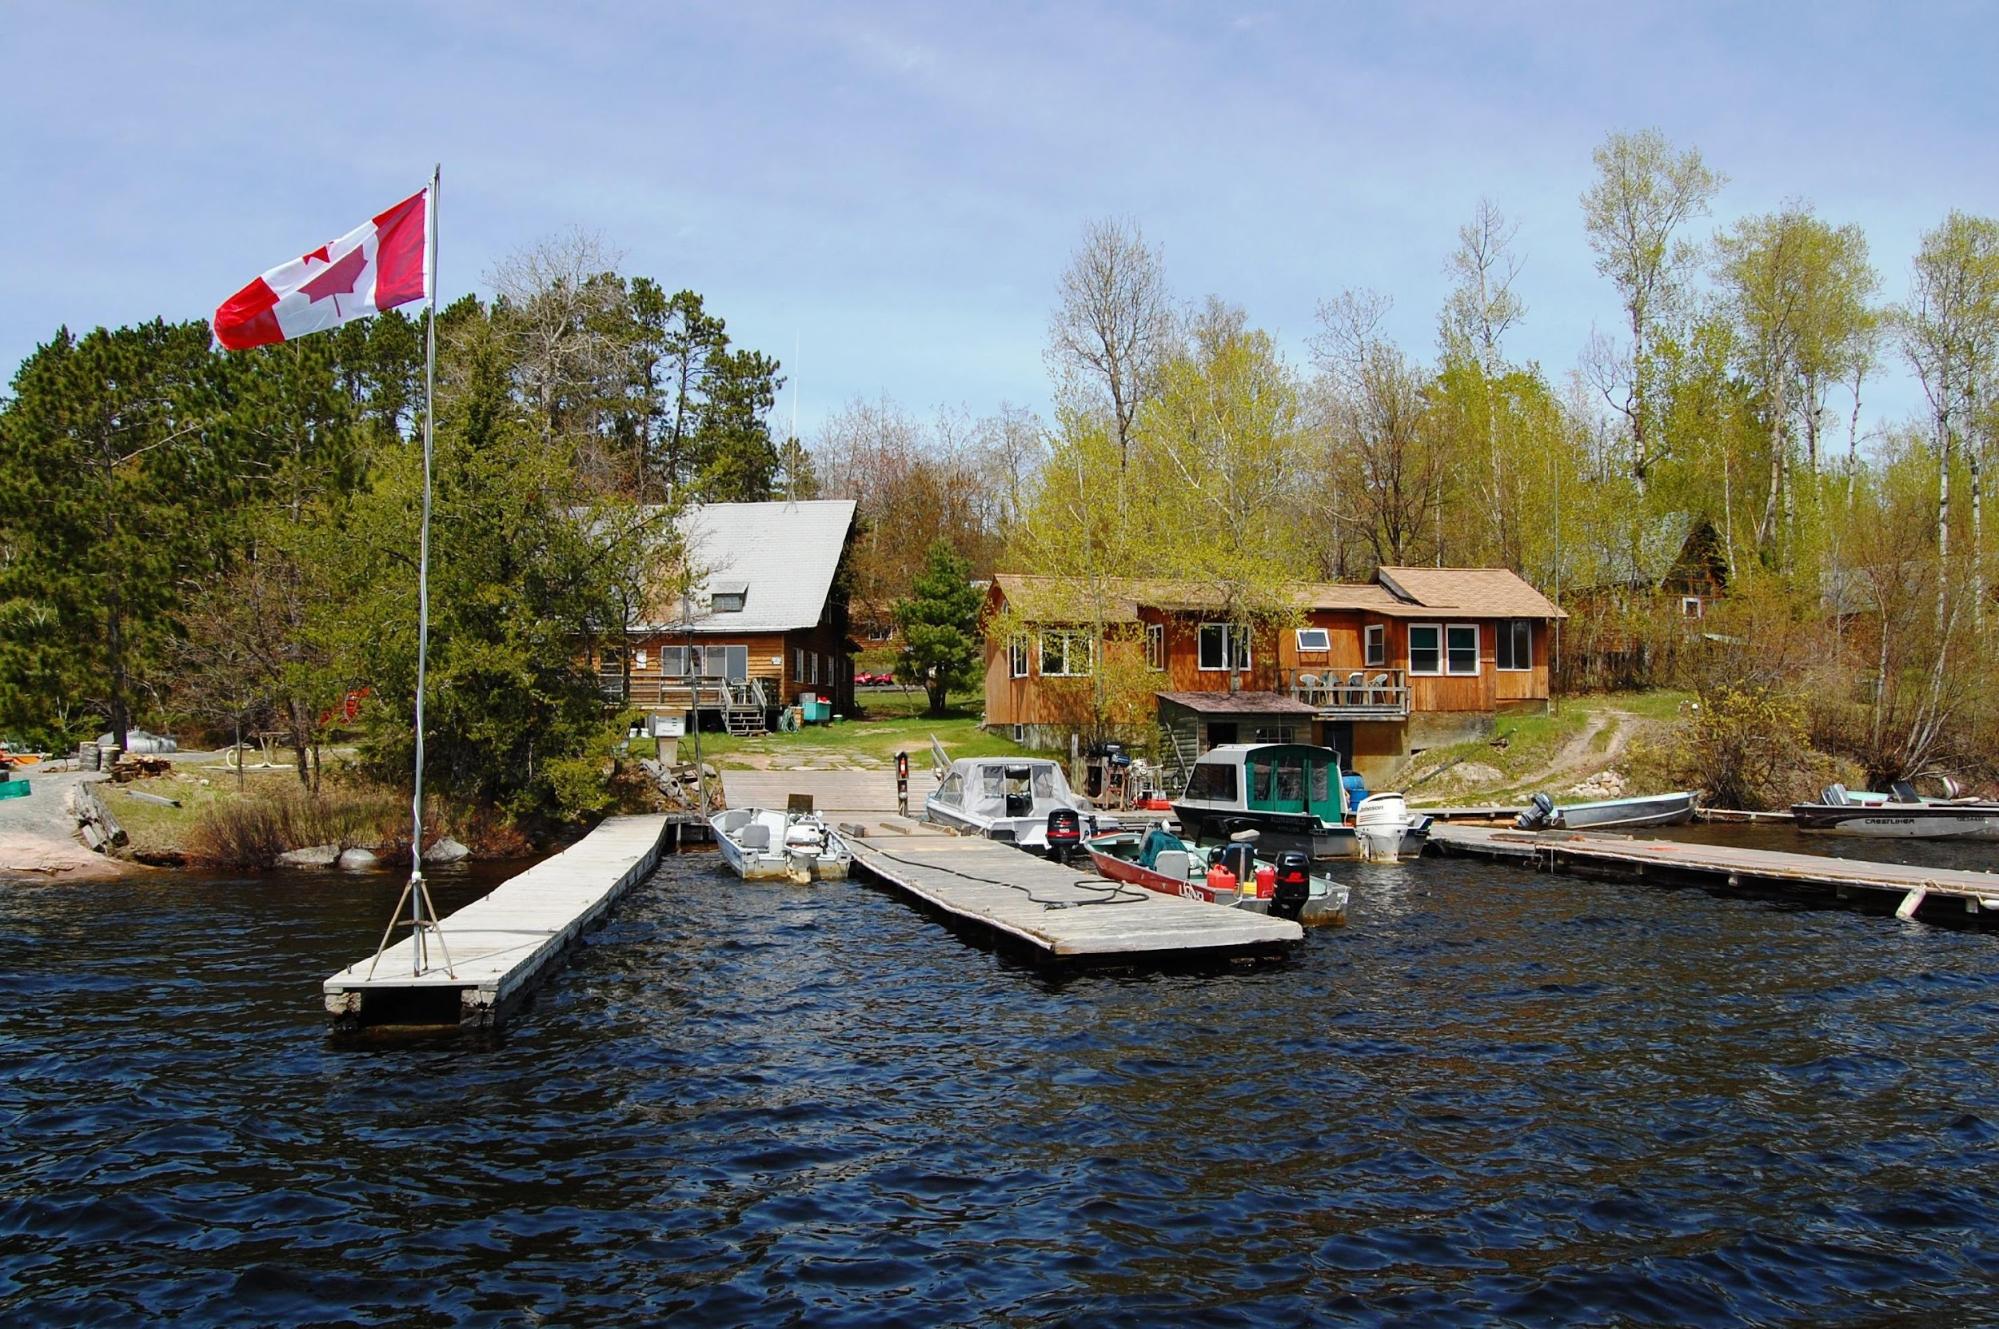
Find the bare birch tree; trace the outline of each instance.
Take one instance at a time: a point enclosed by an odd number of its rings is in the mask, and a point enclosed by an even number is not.
[[[1121,471],[1129,467],[1133,425],[1142,403],[1156,391],[1161,369],[1177,347],[1177,323],[1166,286],[1161,252],[1147,246],[1138,224],[1123,219],[1101,219],[1086,226],[1083,240],[1058,282],[1058,303],[1051,322],[1046,358],[1063,391],[1108,411],[1109,432],[1119,448]]]
[[[1677,153],[1657,129],[1611,134],[1594,153],[1599,179],[1581,198],[1590,245],[1597,255],[1597,271],[1612,280],[1622,301],[1631,340],[1614,373],[1600,379],[1597,386],[1624,417],[1631,444],[1630,471],[1642,486],[1651,468],[1671,447],[1657,425],[1653,358],[1659,323],[1673,312],[1684,273],[1698,257],[1694,244],[1674,234],[1689,219],[1704,214],[1726,178],[1704,165],[1697,150]]]

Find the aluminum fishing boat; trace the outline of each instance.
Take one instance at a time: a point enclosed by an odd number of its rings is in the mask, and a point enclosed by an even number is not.
[[[849,875],[852,853],[841,838],[818,814],[751,807],[718,812],[708,819],[725,862],[745,880],[789,879],[800,882],[843,879]]]
[[[1346,922],[1350,893],[1348,885],[1302,870],[1304,894],[1274,889],[1269,897],[1261,895],[1254,877],[1230,890],[1209,877],[1219,852],[1194,845],[1156,826],[1143,834],[1129,829],[1085,839],[1084,846],[1101,877],[1133,884],[1152,891],[1255,912],[1290,917],[1307,926],[1341,926]],[[1274,879],[1281,865],[1258,859],[1256,865],[1270,868]]]
[[[1999,840],[1999,803],[1969,798],[1922,799],[1906,784],[1898,786],[1896,795],[1853,794],[1836,784],[1822,791],[1820,802],[1793,805],[1794,824],[1801,831],[1885,838]]]
[[[1556,804],[1545,794],[1537,794],[1515,820],[1516,828],[1529,830],[1558,829],[1606,830],[1683,824],[1692,820],[1696,798],[1692,792],[1680,792],[1580,803]]]

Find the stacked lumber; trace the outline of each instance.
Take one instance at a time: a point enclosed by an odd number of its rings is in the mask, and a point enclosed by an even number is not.
[[[79,834],[89,848],[102,854],[127,845],[128,836],[90,785],[72,786],[67,799],[70,812],[77,819]]]

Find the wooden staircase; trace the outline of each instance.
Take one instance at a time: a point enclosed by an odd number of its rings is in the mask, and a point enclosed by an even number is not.
[[[742,737],[759,737],[768,734],[766,719],[767,711],[766,697],[760,679],[750,679],[740,702],[734,695],[734,690],[726,684],[719,690],[726,730],[729,734]]]

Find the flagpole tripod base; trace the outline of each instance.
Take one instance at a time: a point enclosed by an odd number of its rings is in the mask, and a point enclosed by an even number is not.
[[[455,977],[452,962],[435,907],[420,869],[413,872],[400,895],[369,966],[367,977],[372,979],[382,957],[390,947],[391,938],[399,926],[407,924],[411,928],[412,950],[412,975],[419,977],[431,972],[430,945],[433,938],[442,962],[441,968],[447,977]],[[409,913],[405,915],[405,906],[409,906]]]

